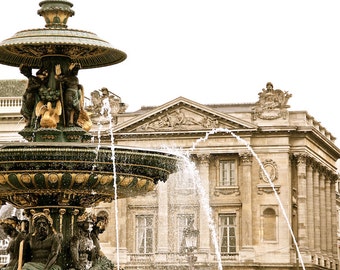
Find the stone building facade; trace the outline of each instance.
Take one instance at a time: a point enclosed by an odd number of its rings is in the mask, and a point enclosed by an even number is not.
[[[270,82],[257,94],[254,90],[254,103],[204,105],[188,99],[180,97],[155,107],[143,107],[137,112],[126,112],[126,106],[117,95],[109,92],[90,100],[87,107],[92,114],[92,142],[99,145],[108,144],[173,151],[189,158],[186,165],[182,167],[164,183],[159,183],[156,189],[146,195],[98,205],[92,211],[108,215],[110,222],[109,229],[101,235],[102,246],[107,256],[127,269],[187,269],[188,257],[181,252],[182,248],[183,231],[190,220],[194,219],[194,227],[199,230],[198,244],[194,254],[197,258],[195,269],[217,269],[222,265],[224,269],[295,269],[303,267],[307,269],[339,269],[339,193],[337,188],[338,178],[336,163],[340,156],[340,150],[335,144],[335,137],[305,111],[291,111],[288,104],[292,94],[275,88]],[[18,112],[8,115],[8,109],[0,105],[1,142],[23,140],[15,133],[23,128]]]

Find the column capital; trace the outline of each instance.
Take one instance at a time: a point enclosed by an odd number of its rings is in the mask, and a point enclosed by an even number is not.
[[[252,163],[252,158],[253,156],[251,152],[249,151],[243,151],[245,152],[240,152],[239,155],[241,163],[241,165],[251,165]]]
[[[295,160],[295,162],[299,165],[306,165],[309,161],[310,163],[310,157],[307,153],[301,152],[296,152],[291,154],[291,159]]]
[[[210,161],[211,157],[211,156],[212,155],[203,153],[201,154],[196,154],[195,156],[195,160],[201,164],[205,164],[208,165]]]
[[[339,179],[339,175],[335,173],[331,172],[333,171],[328,171],[326,178],[326,182],[328,181],[333,184],[333,183],[337,183],[335,182]]]

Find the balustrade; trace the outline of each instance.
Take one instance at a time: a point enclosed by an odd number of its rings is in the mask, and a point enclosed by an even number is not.
[[[0,97],[0,113],[19,113],[22,105],[22,98],[20,97]]]

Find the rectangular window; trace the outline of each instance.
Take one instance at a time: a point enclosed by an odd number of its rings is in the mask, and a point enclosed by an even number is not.
[[[220,162],[220,171],[219,186],[234,186],[236,185],[235,170],[235,161],[233,160],[225,160]]]
[[[148,253],[152,253],[153,251],[153,216],[145,215],[141,215],[143,216],[136,216],[136,245],[137,253],[143,253],[141,254]]]
[[[183,233],[184,229],[188,226],[189,222],[189,220],[194,219],[194,215],[192,214],[187,214],[183,215],[178,215],[177,219],[178,225],[178,242],[179,252],[182,252],[184,247],[185,247],[184,242]]]
[[[236,253],[236,214],[223,214],[219,215],[219,221],[220,251],[222,256],[225,255],[229,255],[235,253]]]

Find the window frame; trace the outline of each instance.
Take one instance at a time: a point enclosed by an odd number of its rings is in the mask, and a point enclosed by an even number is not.
[[[222,188],[230,188],[237,187],[238,185],[237,166],[237,160],[234,158],[230,158],[226,159],[220,159],[219,162],[219,166],[217,171],[218,175],[217,187]],[[223,177],[224,171],[227,171],[228,169],[231,170],[227,173],[227,177]],[[224,164],[229,164],[227,169],[223,170]],[[233,164],[233,168],[230,168],[230,164]],[[226,181],[223,180],[226,178]]]
[[[193,219],[195,224],[196,223],[195,215],[193,213],[190,213],[186,214],[178,214],[177,217],[177,235],[178,235],[177,239],[178,247],[178,251],[179,253],[183,252],[182,247],[183,249],[183,233],[184,229],[188,226],[188,221],[191,219]],[[185,224],[183,225],[180,224],[180,221],[183,219],[181,218],[185,218]],[[197,226],[194,224],[194,228],[195,227]]]
[[[154,244],[155,240],[154,231],[154,215],[146,214],[142,214],[140,215],[136,215],[135,218],[135,252],[138,254],[152,254],[154,251]],[[142,242],[140,241],[144,241],[143,247],[143,251],[140,250],[140,249]],[[143,217],[144,221],[144,224],[141,224],[140,221]],[[139,238],[141,233],[144,235],[143,238]],[[150,240],[151,238],[151,243],[148,244],[148,240]],[[151,219],[151,222],[148,222],[148,219]]]
[[[219,244],[219,250],[221,254],[222,257],[225,257],[238,254],[238,228],[237,215],[234,211],[230,213],[222,213],[218,214],[218,222]],[[227,251],[223,251],[222,249],[223,241],[224,241],[223,236],[225,228],[227,231],[227,243],[226,248],[227,246]],[[225,218],[230,218],[232,217],[233,219],[233,225],[232,223],[231,225],[229,220],[227,224],[223,224],[222,219]],[[233,243],[234,241],[234,245],[231,244],[231,239],[230,237],[234,238]],[[231,232],[235,235],[230,236]],[[230,251],[233,246],[234,250]]]

